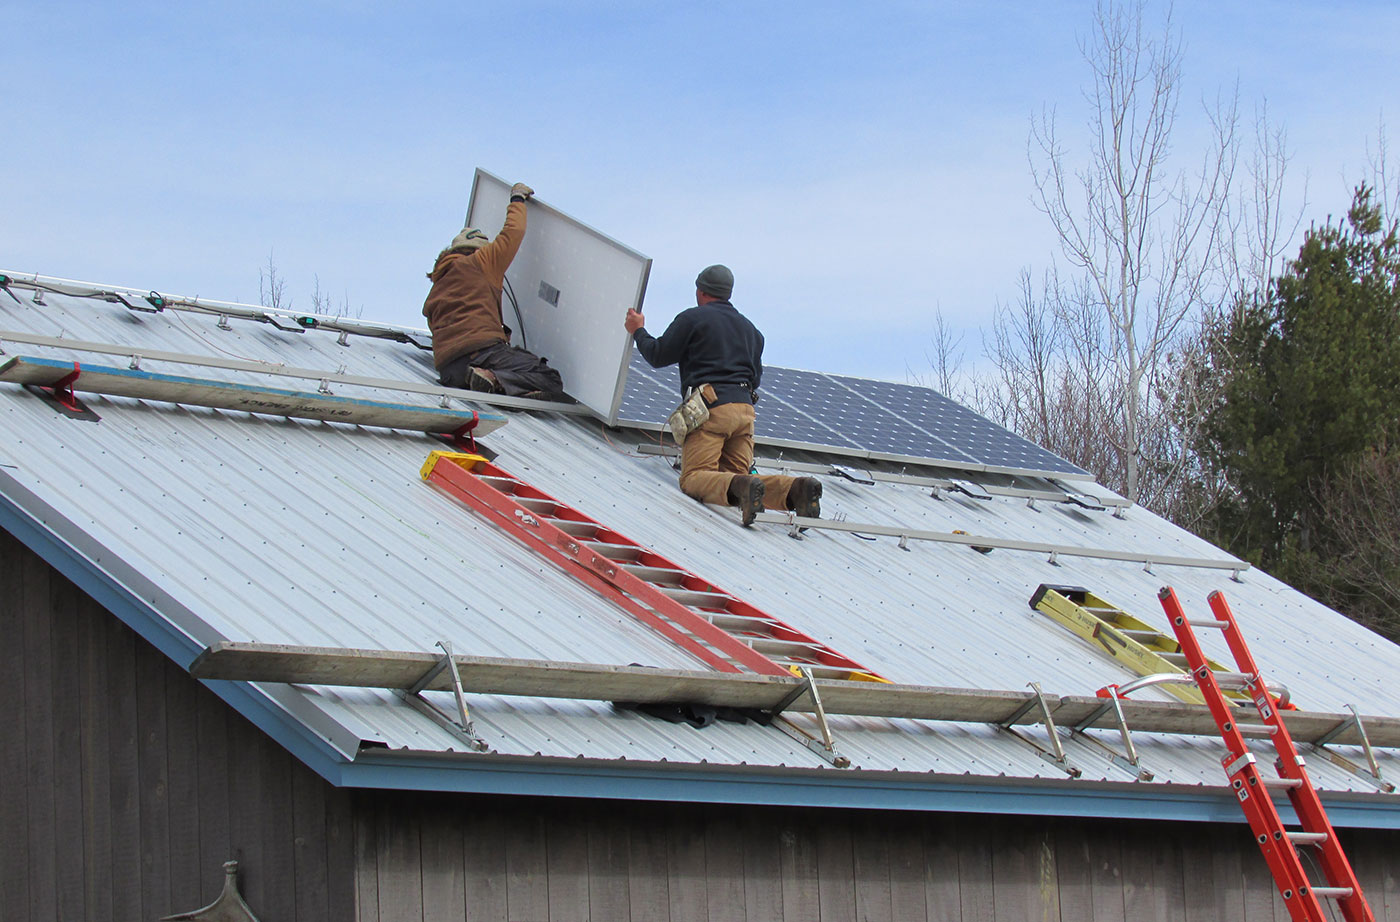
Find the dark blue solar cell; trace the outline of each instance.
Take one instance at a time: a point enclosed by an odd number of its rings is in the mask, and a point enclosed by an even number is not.
[[[764,369],[755,427],[757,440],[848,451],[857,450],[881,455],[958,465],[974,465],[1063,474],[1083,474],[1082,470],[931,389],[919,386],[769,366]],[[626,391],[619,410],[619,421],[662,425],[681,398],[677,367],[653,369],[634,351],[630,364]]]
[[[892,414],[928,432],[978,463],[990,466],[1060,473],[1086,473],[1076,466],[929,388],[913,385],[833,375],[834,380]]]
[[[767,368],[764,374],[761,391],[766,399],[775,399],[818,425],[823,433],[828,431],[843,441],[835,444],[851,443],[864,451],[924,458],[966,462],[970,460],[951,450],[927,433],[892,416],[821,373],[782,368]]]

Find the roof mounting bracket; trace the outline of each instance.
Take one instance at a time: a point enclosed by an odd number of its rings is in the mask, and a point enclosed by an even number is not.
[[[1093,511],[1105,511],[1106,506],[1090,495],[1067,488],[1060,482],[1054,481],[1055,485],[1061,489],[1064,494],[1063,503],[1075,505]]]
[[[950,480],[947,489],[953,492],[958,492],[974,499],[989,501],[993,499],[993,495],[979,485],[970,481],[955,478]]]
[[[846,768],[851,764],[849,758],[839,753],[836,749],[825,710],[811,669],[806,666],[799,666],[802,682],[783,698],[770,712],[777,727],[786,734],[820,755],[837,768]],[[822,739],[817,740],[781,714],[804,694],[810,697]]]
[[[1011,715],[995,724],[1000,728],[1032,746],[1047,760],[1054,763],[1071,777],[1076,778],[1082,776],[1082,770],[1070,763],[1061,743],[1051,712],[1050,705],[1038,682],[1028,682],[1028,687],[1033,690],[1033,695]],[[1051,747],[1049,752],[1035,740],[1017,730],[1014,725],[1033,709],[1038,707],[1041,713],[1041,721],[1045,724]]]
[[[58,412],[66,417],[88,421],[100,421],[100,417],[75,395],[73,385],[78,379],[81,373],[80,363],[74,362],[72,371],[55,381],[50,385],[27,383],[23,385],[26,390],[42,399]]]
[[[450,642],[443,640],[435,644],[444,651],[443,657],[411,686],[400,693],[405,700],[463,738],[472,749],[481,752],[489,751],[490,746],[477,735],[466,705],[459,673],[453,654]],[[444,670],[450,671],[457,710],[455,717],[440,709],[422,696],[422,691]]]
[[[229,316],[226,314],[218,314],[219,318],[216,325],[218,329],[231,332],[232,328],[229,322]]]
[[[854,469],[838,464],[831,464],[829,471],[830,475],[838,476],[851,482],[866,485],[875,485],[876,481],[867,475],[860,475]]]
[[[1323,748],[1347,729],[1354,727],[1359,738],[1361,747],[1366,757],[1374,784],[1385,793],[1394,793],[1395,785],[1384,780],[1378,763],[1359,713],[1353,704],[1345,704],[1352,716],[1341,721],[1334,727],[1312,742],[1315,750],[1334,763],[1359,775],[1366,777],[1361,768],[1336,752]]]
[[[1115,695],[1107,698],[1102,706],[1071,728],[1084,739],[1102,750],[1111,762],[1134,773],[1137,779],[1143,781],[1151,781],[1155,777],[1153,773],[1142,768],[1139,756],[1132,739],[1130,730],[1123,712],[1120,698]],[[1126,757],[1114,750],[1106,744],[1085,732],[1109,711],[1113,711]]]
[[[128,300],[122,294],[115,292],[109,292],[106,300],[119,302],[131,311],[145,313],[158,313],[162,311],[164,307],[148,306],[143,303],[136,303]]]

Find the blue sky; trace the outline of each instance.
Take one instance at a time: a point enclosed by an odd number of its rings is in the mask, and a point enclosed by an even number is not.
[[[363,318],[418,326],[430,261],[460,227],[475,166],[533,185],[540,197],[655,259],[646,305],[653,330],[691,302],[694,273],[709,262],[727,262],[736,272],[735,302],[766,332],[769,363],[896,379],[926,371],[934,308],[939,308],[975,354],[996,302],[1015,298],[1017,271],[1048,267],[1055,247],[1046,219],[1033,208],[1025,148],[1031,113],[1054,105],[1065,128],[1082,124],[1087,73],[1076,44],[1090,26],[1092,3],[516,3],[510,4],[0,3],[7,34],[0,75],[7,133],[0,150],[0,268],[256,303],[259,273],[271,252],[295,307],[310,310],[313,283]],[[1204,139],[1200,100],[1238,85],[1245,118],[1261,99],[1289,133],[1290,203],[1314,219],[1343,212],[1397,90],[1400,6],[1382,2],[1223,3],[1179,2],[1175,6],[1186,49],[1178,150],[1190,154]]]

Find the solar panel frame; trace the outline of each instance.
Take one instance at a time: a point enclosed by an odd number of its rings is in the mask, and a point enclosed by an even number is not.
[[[879,406],[892,416],[934,436],[954,452],[982,465],[989,471],[1035,471],[1062,476],[1089,476],[1087,472],[1044,448],[1016,434],[933,389],[917,385],[843,376],[828,376],[859,396]]]
[[[1092,475],[928,387],[773,366],[765,366],[755,424],[755,441],[759,444],[861,458],[948,468],[1069,480],[1093,480]],[[676,365],[654,370],[634,348],[629,359],[627,386],[617,413],[617,424],[656,431],[666,429],[666,420],[682,396]],[[953,440],[940,435],[935,429],[952,430]]]

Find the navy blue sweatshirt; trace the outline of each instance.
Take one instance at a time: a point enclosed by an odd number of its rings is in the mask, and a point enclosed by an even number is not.
[[[652,367],[659,368],[678,363],[683,391],[708,383],[714,386],[717,398],[712,406],[728,403],[753,403],[750,391],[758,388],[762,373],[763,336],[754,325],[727,301],[712,301],[707,304],[690,308],[677,315],[659,339],[641,328],[632,335],[639,351]]]

